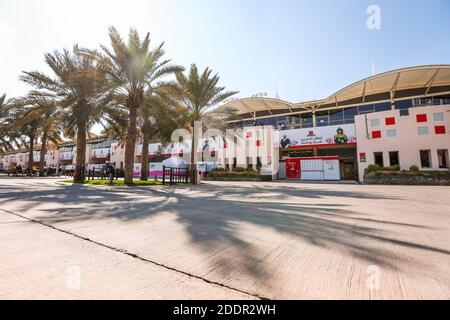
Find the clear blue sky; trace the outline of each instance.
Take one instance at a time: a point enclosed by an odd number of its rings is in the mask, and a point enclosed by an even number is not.
[[[35,69],[47,70],[43,62],[43,52],[70,46],[76,42],[83,46],[95,46],[99,43],[107,43],[107,26],[116,25],[125,34],[130,26],[135,26],[141,33],[150,32],[155,42],[166,41],[166,52],[174,62],[187,66],[193,61],[202,67],[209,66],[221,75],[222,82],[228,89],[240,91],[239,97],[249,96],[259,91],[266,91],[274,97],[276,83],[281,98],[294,102],[317,98],[324,98],[345,86],[370,75],[372,60],[378,72],[409,66],[425,64],[450,63],[450,0],[370,0],[303,0],[244,0],[188,0],[145,0],[113,1],[99,0],[60,1],[54,0],[0,0],[0,39],[2,46],[0,53],[0,93],[4,92],[11,96],[26,93],[27,86],[18,82],[19,71]],[[367,7],[373,4],[381,8],[381,30],[370,30],[366,27]]]

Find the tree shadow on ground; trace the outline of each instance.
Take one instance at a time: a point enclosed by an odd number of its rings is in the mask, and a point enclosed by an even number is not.
[[[39,214],[31,217],[53,225],[67,223],[97,221],[107,224],[110,219],[119,219],[125,222],[140,221],[152,224],[152,218],[169,213],[176,216],[175,220],[183,226],[190,238],[192,244],[206,254],[218,250],[210,262],[214,269],[209,272],[220,272],[226,275],[233,272],[244,273],[256,279],[262,279],[269,274],[261,248],[268,239],[264,239],[264,230],[274,231],[282,236],[290,237],[324,249],[337,250],[342,253],[376,265],[394,269],[398,268],[398,262],[407,258],[381,249],[377,242],[449,255],[449,251],[395,238],[384,231],[382,226],[392,224],[417,231],[428,227],[413,224],[375,220],[360,212],[352,211],[348,205],[333,203],[331,198],[354,198],[386,201],[396,199],[373,193],[338,190],[317,189],[311,186],[306,189],[292,187],[262,186],[257,188],[238,186],[205,185],[201,186],[135,188],[117,187],[113,188],[76,185],[48,185],[41,188],[37,186],[33,188],[26,187],[13,190],[0,186],[0,207],[7,203],[14,202],[14,211],[25,215],[31,210],[43,204],[51,205],[50,209],[45,206],[37,209]],[[242,226],[258,226],[260,234],[242,236]],[[304,203],[306,199],[323,199],[321,204]],[[373,227],[360,225],[369,221]],[[230,252],[240,253],[230,257]],[[90,237],[95,240],[95,234]]]

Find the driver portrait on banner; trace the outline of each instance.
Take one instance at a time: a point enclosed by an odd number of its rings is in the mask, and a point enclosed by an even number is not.
[[[290,147],[291,146],[291,142],[289,138],[285,135],[284,135],[280,143],[281,147],[285,149]]]

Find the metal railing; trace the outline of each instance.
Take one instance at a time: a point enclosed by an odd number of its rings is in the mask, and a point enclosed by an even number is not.
[[[104,170],[97,170],[93,169],[91,170],[87,170],[86,173],[86,179],[89,180],[105,180],[109,179],[109,173]],[[123,170],[117,169],[115,169],[114,176],[114,180],[118,180],[121,177],[123,177]]]
[[[175,168],[163,166],[162,182],[164,186],[167,182],[169,185],[178,184],[189,184],[193,179],[188,168]],[[195,171],[194,169],[194,173],[195,175]]]

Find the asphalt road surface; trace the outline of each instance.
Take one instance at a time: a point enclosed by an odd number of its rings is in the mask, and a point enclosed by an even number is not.
[[[450,299],[450,187],[332,185],[266,182],[260,183],[207,183],[202,186],[119,188],[100,186],[71,186],[54,179],[1,178],[0,185],[0,299],[260,299]]]

